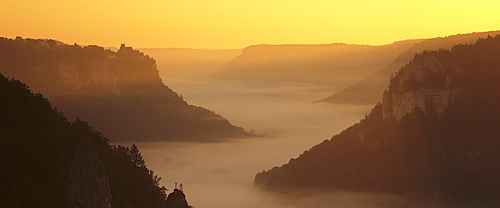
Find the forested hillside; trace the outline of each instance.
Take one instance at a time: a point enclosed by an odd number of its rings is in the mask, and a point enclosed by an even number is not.
[[[463,206],[491,206],[499,203],[500,185],[499,155],[500,143],[500,90],[500,36],[483,38],[471,45],[456,45],[450,50],[426,51],[415,56],[411,62],[396,73],[390,81],[389,89],[384,93],[383,101],[375,106],[367,117],[337,135],[313,147],[283,166],[259,173],[255,176],[255,186],[273,190],[296,190],[309,188],[327,190],[346,190],[379,193],[389,193],[407,196],[416,196],[421,199],[430,200],[441,200],[445,203]]]
[[[139,151],[134,144],[130,147],[109,145],[108,139],[104,137],[85,122],[78,119],[73,122],[68,121],[61,113],[56,111],[47,100],[40,94],[31,92],[25,84],[19,81],[7,78],[0,74],[0,185],[0,207],[135,207],[164,207],[166,201],[165,188],[159,186],[160,179],[152,170],[148,169]]]

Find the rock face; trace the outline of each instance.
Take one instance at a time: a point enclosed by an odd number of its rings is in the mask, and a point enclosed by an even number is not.
[[[14,40],[4,38],[0,38],[0,72],[9,77],[19,79],[29,85],[31,90],[43,93],[59,111],[63,112],[68,119],[72,120],[77,117],[86,121],[105,135],[113,140],[127,140],[132,141],[143,140],[199,140],[208,141],[251,136],[241,128],[233,125],[225,118],[201,107],[189,105],[186,101],[162,82],[154,59],[139,51],[123,45],[116,52],[97,46],[66,45],[53,40],[38,40],[18,38]]]
[[[115,95],[120,95],[120,91],[118,87],[118,78],[113,72],[109,60],[103,59],[101,60],[93,60],[88,62],[88,71],[86,72],[88,76],[86,79],[82,78],[80,74],[84,74],[75,66],[71,65],[65,62],[59,62],[57,67],[58,75],[61,79],[64,85],[72,86],[79,90],[92,87],[90,85],[100,85],[102,92],[100,93],[105,93]]]
[[[112,197],[108,177],[103,163],[94,147],[84,140],[86,139],[81,138],[76,141],[76,143],[66,149],[67,156],[71,158],[71,160],[67,174],[67,183],[65,197],[67,207],[78,208],[111,208],[111,203]]]
[[[383,117],[386,118],[394,117],[399,120],[403,118],[404,115],[415,112],[415,109],[423,110],[424,114],[428,114],[431,110],[436,114],[437,118],[440,118],[443,112],[455,99],[457,95],[457,89],[430,89],[424,88],[418,90],[404,93],[400,94],[392,94],[391,92],[385,91],[383,97]]]
[[[168,197],[166,203],[166,208],[189,208],[185,195],[182,191],[178,189],[174,189],[174,191],[168,195]]]
[[[399,120],[405,115],[409,113],[413,113],[416,109],[420,109],[425,114],[433,113],[439,119],[444,111],[448,106],[455,101],[458,92],[453,82],[453,76],[458,76],[459,72],[455,70],[448,73],[438,60],[434,57],[426,57],[421,60],[413,60],[416,62],[422,62],[407,67],[397,73],[399,74],[391,81],[391,89],[384,92],[382,100],[383,118],[387,118],[394,117]],[[438,77],[438,79],[430,80],[429,77]],[[430,88],[426,86],[435,86],[435,88]]]

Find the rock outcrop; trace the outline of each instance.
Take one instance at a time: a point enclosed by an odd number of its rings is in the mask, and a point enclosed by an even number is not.
[[[185,194],[181,190],[177,189],[174,189],[174,191],[168,195],[166,202],[166,208],[189,208],[189,206],[187,202]]]
[[[458,76],[459,72],[455,70],[449,72],[435,57],[424,57],[423,60],[417,59],[414,60],[415,64],[408,66],[400,71],[391,81],[391,88],[384,92],[382,100],[383,118],[387,118],[394,117],[399,120],[405,115],[413,112],[417,109],[421,110],[425,114],[434,114],[436,118],[440,118],[444,110],[452,104],[455,100],[458,92],[453,82],[453,76]]]
[[[440,118],[444,110],[445,109],[450,106],[450,103],[454,102],[457,95],[457,89],[432,89],[424,88],[418,90],[404,93],[400,94],[391,93],[390,91],[385,91],[383,97],[383,117],[386,118],[394,117],[399,120],[403,118],[404,115],[415,112],[416,109],[422,110],[424,114],[435,113],[436,117]]]
[[[66,149],[64,154],[69,158],[70,162],[65,178],[67,179],[66,186],[65,199],[67,207],[76,208],[111,208],[112,197],[110,188],[109,179],[106,173],[104,165],[99,155],[93,146],[88,143],[85,139],[81,138]]]

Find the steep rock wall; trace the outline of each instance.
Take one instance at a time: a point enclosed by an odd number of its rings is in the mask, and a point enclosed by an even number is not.
[[[450,69],[443,66],[437,58],[433,57],[426,57],[421,59],[417,59],[415,64],[408,65],[404,68],[392,79],[390,88],[384,92],[382,100],[383,118],[388,118],[393,117],[399,120],[406,114],[415,112],[417,109],[422,111],[425,115],[434,114],[436,118],[440,118],[447,107],[456,100],[458,92],[455,86],[453,77],[461,71],[455,68]]]
[[[387,91],[384,92],[383,101],[383,118],[387,118],[394,117],[399,120],[405,115],[409,113],[413,113],[417,109],[422,110],[424,114],[434,113],[439,119],[444,111],[456,98],[457,94],[457,89],[435,89],[423,88],[421,89],[400,94],[392,94]]]
[[[80,138],[65,150],[66,157],[70,158],[70,162],[69,167],[65,175],[67,182],[65,197],[67,207],[78,208],[111,208],[111,201],[112,197],[110,188],[109,179],[106,173],[104,165],[95,148],[82,138]]]

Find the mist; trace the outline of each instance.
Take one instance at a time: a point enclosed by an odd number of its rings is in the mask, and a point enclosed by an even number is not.
[[[300,83],[267,83],[258,85],[211,78],[211,74],[217,70],[207,70],[205,74],[197,71],[196,76],[185,76],[184,72],[194,74],[188,69],[184,68],[177,72],[159,73],[171,75],[162,77],[163,81],[174,90],[183,95],[184,99],[190,103],[212,109],[226,118],[234,124],[243,127],[248,131],[252,130],[261,137],[241,139],[231,139],[225,142],[215,143],[171,142],[150,142],[136,143],[150,168],[162,178],[161,184],[170,190],[174,189],[174,183],[182,183],[189,203],[195,207],[213,208],[218,207],[322,207],[317,203],[323,203],[325,208],[335,204],[340,204],[357,206],[371,204],[377,207],[379,197],[354,194],[325,193],[306,197],[293,197],[293,200],[283,196],[264,192],[253,188],[253,179],[257,172],[287,163],[290,159],[298,156],[304,151],[337,133],[361,119],[373,106],[345,106],[311,102],[331,93],[329,86]],[[163,65],[158,65],[161,72]]]
[[[295,156],[302,151],[301,147],[308,148],[307,142],[302,141],[298,138],[292,138],[283,136],[283,138],[268,138],[250,139],[220,143],[140,143],[139,147],[150,168],[154,169],[156,174],[162,176],[162,184],[172,191],[175,183],[182,183],[189,204],[198,208],[236,207],[245,208],[261,207],[266,208],[291,207],[297,208],[308,207],[419,207],[414,202],[395,195],[381,195],[364,193],[344,192],[316,192],[303,195],[284,195],[260,190],[253,187],[253,178],[256,172],[273,167],[275,165],[285,163],[290,157]]]

